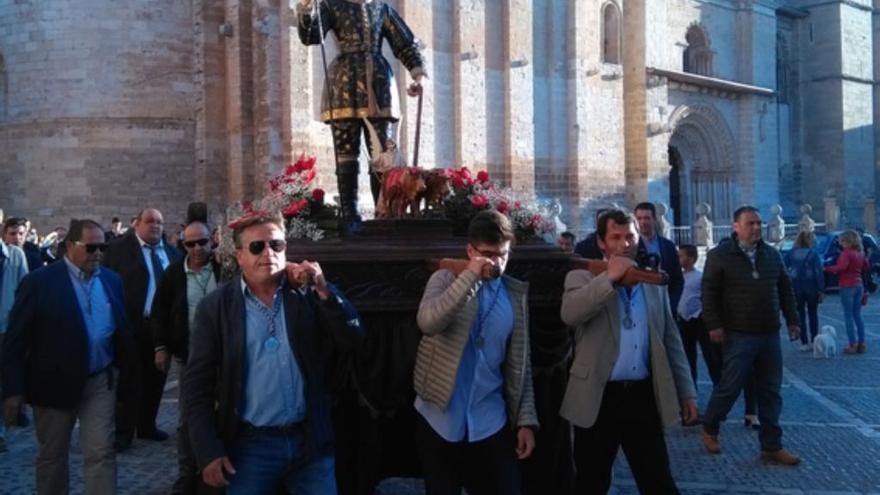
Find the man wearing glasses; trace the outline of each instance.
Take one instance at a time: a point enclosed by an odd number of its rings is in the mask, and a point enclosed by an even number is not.
[[[146,208],[140,212],[133,222],[134,235],[123,236],[110,244],[105,261],[105,266],[117,272],[121,276],[125,293],[127,316],[134,330],[138,354],[137,390],[141,393],[130,403],[122,405],[117,423],[117,450],[122,451],[129,447],[136,429],[138,438],[159,441],[167,440],[168,434],[156,427],[156,419],[167,376],[155,369],[151,319],[153,302],[160,278],[169,265],[182,257],[177,250],[163,241],[164,222],[162,212],[152,208]]]
[[[185,375],[185,366],[188,355],[189,335],[195,315],[196,307],[203,298],[217,287],[220,281],[220,264],[213,259],[209,227],[202,222],[196,221],[189,224],[183,231],[183,245],[186,251],[186,257],[168,266],[161,278],[153,303],[151,314],[156,369],[166,375],[170,366],[170,356],[174,356],[178,371],[178,379],[181,383]],[[198,486],[197,469],[191,447],[183,411],[179,410],[177,443],[178,457],[178,477],[171,492],[178,494],[195,494]]]
[[[538,426],[531,371],[527,308],[527,284],[502,275],[507,265],[514,233],[510,219],[496,211],[482,211],[469,224],[467,252],[470,263],[458,274],[444,269],[436,271],[428,281],[417,315],[418,325],[423,334],[417,353],[414,375],[416,419],[416,439],[428,494],[460,494],[462,486],[472,495],[503,493],[513,495],[521,493],[518,461],[530,456],[535,445],[533,428]]]
[[[120,277],[112,271],[99,268],[106,246],[103,228],[92,220],[73,221],[65,245],[66,249],[63,261],[34,272],[24,278],[17,292],[3,348],[3,380],[4,414],[8,419],[15,418],[25,398],[33,407],[38,449],[36,464],[36,487],[39,494],[69,493],[68,458],[71,433],[78,419],[84,468],[84,492],[89,493],[116,494],[116,464],[114,446],[114,411],[117,395],[130,390],[130,364],[134,358],[132,335],[126,318]]]
[[[285,232],[282,220],[267,213],[254,213],[234,223],[233,239],[241,275],[206,296],[196,309],[186,373],[183,382],[184,411],[194,452],[205,483],[216,488],[225,486],[228,494],[276,493],[278,487],[297,494],[336,494],[334,448],[329,397],[324,381],[325,357],[336,348],[352,348],[358,343],[363,332],[355,309],[338,290],[326,282],[319,263],[306,261],[291,267],[292,278],[303,283],[291,284],[286,275]]]

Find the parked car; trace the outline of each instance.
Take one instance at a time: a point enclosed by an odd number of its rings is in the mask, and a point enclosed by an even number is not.
[[[839,242],[839,238],[843,231],[835,231],[830,233],[816,233],[816,242],[814,248],[820,256],[825,266],[835,265],[842,250]],[[880,248],[876,239],[871,234],[863,233],[862,238],[863,246],[868,257],[872,275],[876,281],[880,281]],[[784,239],[779,248],[787,266],[789,265],[789,259],[794,243],[795,237]],[[825,290],[836,290],[838,286],[838,274],[825,272]]]

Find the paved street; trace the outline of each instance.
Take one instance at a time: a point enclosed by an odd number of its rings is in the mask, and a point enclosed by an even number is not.
[[[811,354],[801,352],[785,338],[783,345],[785,366],[783,423],[785,446],[805,458],[801,466],[792,468],[763,465],[758,459],[757,433],[744,428],[742,422],[742,403],[736,405],[722,431],[723,454],[709,457],[702,449],[698,428],[675,429],[667,435],[673,471],[683,493],[694,495],[714,493],[782,493],[786,494],[855,493],[880,493],[880,385],[877,378],[880,373],[880,297],[874,297],[864,313],[868,331],[868,354],[860,356],[839,356],[831,360],[813,359]],[[166,494],[176,473],[174,443],[173,439],[160,444],[139,442],[118,458],[120,494]],[[30,493],[33,488],[34,435],[31,428],[8,431],[9,453],[0,454],[0,494]],[[839,300],[833,294],[821,308],[821,323],[837,327],[839,348],[846,344]],[[161,409],[160,427],[173,433],[176,419],[176,381],[172,378]],[[419,482],[414,480],[388,480],[382,486],[379,493],[401,495],[422,493]],[[624,494],[638,493],[621,454],[617,467],[613,493]],[[82,493],[80,456],[74,446],[71,469],[72,493]],[[704,407],[712,387],[704,368],[699,378],[700,406]]]

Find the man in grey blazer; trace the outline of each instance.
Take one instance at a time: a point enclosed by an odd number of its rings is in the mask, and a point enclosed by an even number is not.
[[[610,487],[613,465],[618,449],[622,446],[641,493],[678,493],[670,471],[663,426],[673,424],[680,415],[686,422],[697,419],[696,395],[688,364],[671,311],[668,294],[664,287],[642,284],[626,287],[619,284],[626,270],[633,266],[639,240],[635,217],[619,209],[611,209],[600,215],[596,239],[608,263],[607,271],[595,277],[586,270],[572,270],[566,277],[561,312],[562,321],[575,328],[575,355],[570,372],[570,377],[560,414],[574,425],[574,454],[577,493],[606,493]]]

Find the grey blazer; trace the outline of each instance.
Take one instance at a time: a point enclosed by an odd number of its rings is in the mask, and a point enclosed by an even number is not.
[[[574,270],[567,274],[560,316],[566,324],[575,327],[575,355],[570,371],[570,376],[560,414],[575,425],[584,428],[590,427],[596,422],[605,387],[619,353],[620,325],[617,292],[604,273],[594,277],[589,271]],[[668,292],[665,287],[643,285],[649,316],[650,364],[658,412],[664,427],[679,419],[681,401],[696,398],[695,388],[679,334],[670,309]]]

